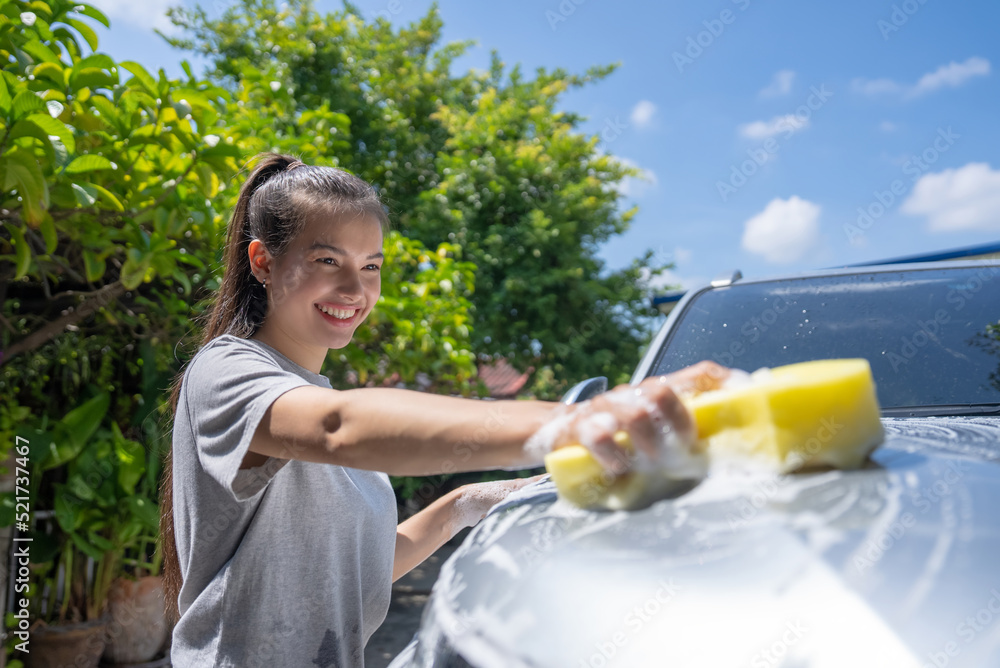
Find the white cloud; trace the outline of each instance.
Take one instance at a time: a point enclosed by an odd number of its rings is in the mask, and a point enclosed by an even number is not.
[[[994,170],[986,163],[970,163],[962,167],[923,175],[915,185],[911,194],[901,206],[901,211],[907,214],[927,217],[929,230],[937,232],[972,230],[995,232],[1000,231],[1000,170]]]
[[[776,197],[767,205],[763,211],[746,221],[741,247],[750,252],[762,256],[770,263],[788,263],[798,260],[817,243],[819,236],[819,222],[820,206],[792,195],[787,201]]]
[[[800,118],[793,114],[789,114],[781,116],[777,116],[768,121],[756,121],[740,126],[739,131],[740,135],[748,139],[763,140],[783,132],[786,136],[802,130],[809,126],[809,121],[808,117]]]
[[[655,113],[657,108],[655,104],[647,100],[642,100],[636,104],[631,113],[630,118],[631,122],[638,128],[643,128],[649,126]]]
[[[882,94],[893,94],[902,91],[904,87],[896,82],[889,79],[883,79],[867,80],[859,77],[852,82],[852,86],[855,91],[862,94],[872,96]]]
[[[880,123],[879,128],[881,131],[889,133],[894,131],[898,128],[895,124],[889,121],[884,121]]]
[[[791,91],[795,76],[795,72],[791,70],[781,70],[774,75],[770,84],[759,92],[759,97],[775,97],[787,94]]]
[[[918,95],[934,91],[946,86],[957,87],[976,76],[986,76],[990,73],[991,67],[988,60],[978,57],[971,57],[963,63],[957,63],[953,61],[947,65],[942,66],[935,71],[924,75],[913,88],[911,95]]]
[[[106,14],[114,27],[116,19],[132,26],[147,29],[157,28],[166,33],[176,29],[166,16],[166,10],[177,3],[173,0],[90,0],[91,4]]]
[[[852,82],[853,89],[859,93],[872,96],[884,94],[901,94],[905,97],[912,98],[947,87],[959,87],[973,77],[990,75],[991,69],[990,62],[982,57],[971,57],[962,63],[952,62],[924,75],[913,85],[902,84],[890,79],[878,79],[870,80],[859,78]]]
[[[650,170],[641,167],[635,162],[627,158],[615,156],[616,160],[627,166],[639,169],[641,173],[636,177],[627,177],[617,184],[616,189],[625,197],[638,198],[650,191],[655,189],[658,185],[658,179],[655,173]]]

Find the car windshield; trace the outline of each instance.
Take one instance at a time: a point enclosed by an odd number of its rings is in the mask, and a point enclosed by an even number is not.
[[[689,301],[652,367],[652,374],[668,373],[703,359],[748,371],[815,359],[861,357],[870,361],[882,409],[950,406],[958,413],[963,405],[1000,405],[1000,265],[973,265],[965,267],[864,273],[739,284],[707,290]]]

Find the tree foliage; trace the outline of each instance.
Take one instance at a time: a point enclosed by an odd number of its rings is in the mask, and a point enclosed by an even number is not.
[[[282,139],[305,119],[322,119],[322,126],[311,126],[300,142],[305,159],[335,155],[339,164],[378,185],[392,206],[394,217],[406,235],[433,247],[442,242],[456,242],[476,268],[476,290],[473,296],[472,347],[479,355],[506,354],[517,367],[543,369],[534,387],[551,398],[569,382],[602,373],[619,382],[627,378],[648,338],[644,319],[654,315],[644,281],[663,272],[648,251],[622,271],[609,272],[597,255],[600,244],[626,230],[635,209],[621,210],[618,184],[636,171],[600,151],[597,138],[580,133],[581,116],[556,110],[560,96],[571,88],[590,84],[608,75],[615,67],[595,67],[580,76],[540,69],[532,79],[525,79],[517,66],[507,72],[495,53],[490,71],[452,74],[452,65],[471,43],[439,45],[442,23],[435,7],[413,24],[395,29],[382,18],[367,23],[349,3],[340,11],[320,15],[310,1],[241,0],[214,18],[200,8],[172,10],[172,19],[184,32],[171,43],[210,58],[209,78],[242,99],[245,111],[262,103],[244,95],[248,82],[262,76],[289,97],[262,107],[277,130],[263,142]]]
[[[129,568],[156,569],[156,496],[167,433],[166,391],[174,374],[193,352],[201,317],[221,278],[221,248],[244,161],[264,147],[307,155],[317,136],[349,128],[341,113],[322,109],[288,115],[276,123],[271,111],[292,108],[288,89],[274,85],[271,71],[245,72],[238,90],[196,77],[185,62],[180,80],[101,53],[92,25],[109,23],[96,7],[64,0],[0,0],[0,258],[0,461],[17,441],[30,443],[31,509],[53,511],[53,522],[37,524],[33,588],[34,614],[54,621],[99,616],[110,580]],[[435,374],[429,389],[469,395],[477,391],[469,328],[473,275],[457,244],[446,243],[428,247],[394,233],[386,239],[387,268],[384,295],[352,345],[335,353],[327,366],[340,387],[397,382],[414,384],[421,369]],[[310,157],[317,164],[334,164],[348,145],[331,140]],[[14,494],[0,494],[0,525],[15,521]]]

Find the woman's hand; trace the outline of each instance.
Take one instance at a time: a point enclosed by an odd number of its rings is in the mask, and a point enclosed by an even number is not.
[[[511,493],[538,480],[543,476],[539,475],[533,477],[512,479],[471,484],[465,485],[457,490],[458,496],[454,504],[450,532],[452,537],[464,528],[473,526],[483,519],[491,508],[502,501]]]
[[[679,441],[690,449],[695,437],[695,424],[680,398],[719,388],[730,374],[729,369],[709,361],[704,361],[671,374],[647,378],[636,386],[624,384],[585,402],[557,409],[555,416],[528,440],[524,447],[528,455],[538,458],[563,445],[578,443],[587,447],[604,468],[615,474],[623,473],[631,467],[632,457],[614,437],[620,430],[627,434],[635,450],[654,462],[658,461],[668,440]]]

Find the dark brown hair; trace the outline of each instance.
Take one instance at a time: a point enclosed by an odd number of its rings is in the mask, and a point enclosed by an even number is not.
[[[295,236],[302,230],[307,212],[321,209],[335,220],[368,217],[377,218],[385,234],[389,229],[389,218],[376,190],[365,181],[341,169],[306,165],[292,156],[263,152],[255,157],[256,165],[242,186],[227,229],[222,282],[205,313],[199,349],[218,336],[230,334],[243,338],[251,337],[263,323],[267,310],[267,293],[251,271],[248,250],[250,240],[260,239],[273,258],[282,256]],[[164,466],[164,474],[160,490],[160,532],[163,554],[164,593],[168,614],[175,622],[179,616],[178,598],[182,580],[173,529],[173,502],[172,449],[167,448]],[[174,418],[186,365],[175,376],[170,388],[170,420]]]

